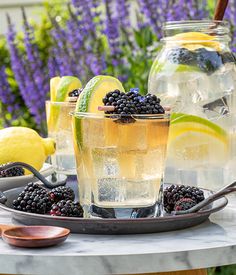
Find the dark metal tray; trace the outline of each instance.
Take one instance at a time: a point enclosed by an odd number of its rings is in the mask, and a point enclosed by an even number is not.
[[[93,234],[129,234],[152,233],[163,232],[183,229],[198,225],[206,221],[211,214],[222,209],[227,205],[228,201],[225,196],[211,204],[211,206],[196,213],[174,216],[168,216],[153,218],[138,218],[134,219],[126,218],[118,218],[120,219],[110,218],[105,219],[97,218],[93,218],[87,219],[83,218],[61,217],[28,213],[15,210],[12,207],[12,202],[23,189],[22,187],[8,190],[2,193],[7,197],[7,202],[4,204],[0,204],[0,208],[10,212],[14,220],[25,225],[48,225],[64,227],[70,229],[72,233]],[[76,193],[78,193],[76,180],[74,179],[66,184],[74,189]],[[204,189],[205,197],[209,196],[212,192]]]

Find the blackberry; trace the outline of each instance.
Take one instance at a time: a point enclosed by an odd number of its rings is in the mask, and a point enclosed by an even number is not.
[[[23,176],[25,173],[23,168],[21,167],[13,167],[15,168],[11,168],[6,170],[0,171],[0,178],[7,177]],[[2,164],[4,165],[0,165],[0,168],[6,165],[6,164]],[[6,163],[8,164],[10,163]]]
[[[189,51],[188,49],[184,48],[174,48],[168,53],[167,58],[170,62],[176,64],[180,64],[192,66],[196,65],[196,56],[195,52]]]
[[[49,195],[53,202],[55,202],[55,203],[61,200],[71,200],[73,201],[75,197],[74,191],[69,187],[64,186],[60,186],[55,188],[53,188],[50,192],[49,190]]]
[[[105,106],[114,106],[114,111],[106,111],[105,114],[120,114],[123,120],[128,120],[126,121],[133,119],[131,114],[164,114],[165,112],[164,108],[160,104],[160,99],[154,95],[148,94],[144,96],[140,95],[137,88],[135,88],[126,93],[117,90],[110,92],[103,98],[103,102]]]
[[[27,212],[34,213],[43,214],[47,213],[50,209],[51,208],[52,202],[49,196],[47,189],[43,187],[36,183],[29,183],[24,189],[18,196],[16,200],[13,201],[13,208],[17,210]]]
[[[68,93],[68,96],[71,97],[78,97],[83,90],[82,88],[78,89],[75,89]]]
[[[189,198],[198,203],[204,200],[204,195],[203,191],[196,187],[187,186],[181,185],[172,185],[170,186],[165,188],[164,193],[164,208],[167,213],[171,213],[174,209],[176,202],[183,198]]]
[[[147,94],[140,99],[140,103],[137,105],[141,108],[139,109],[138,107],[138,114],[164,114],[165,112],[164,108],[160,105],[160,99],[156,97],[156,95]]]
[[[214,51],[209,51],[204,48],[200,48],[195,51],[196,55],[196,64],[200,69],[202,71],[206,73],[210,74],[214,72],[218,69],[219,69],[222,64],[222,59],[218,52]]]
[[[50,215],[55,216],[60,216],[77,217],[83,217],[83,210],[79,202],[74,202],[71,200],[62,200],[54,204],[53,204],[50,211]]]
[[[197,204],[198,203],[194,200],[190,198],[183,198],[179,200],[175,203],[174,210],[175,211],[182,211],[187,210],[191,208]]]

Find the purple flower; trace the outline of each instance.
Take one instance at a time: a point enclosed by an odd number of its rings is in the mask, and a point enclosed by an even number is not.
[[[116,16],[118,19],[119,24],[121,28],[127,32],[127,28],[128,30],[131,26],[130,21],[130,1],[128,0],[122,0],[118,1],[115,1],[116,5]]]
[[[229,3],[225,13],[225,17],[229,22],[231,26],[232,39],[233,51],[236,51],[236,2],[233,0],[229,0]]]
[[[1,85],[0,94],[0,98],[1,102],[5,105],[8,111],[9,112],[13,115],[17,112],[19,111],[19,106],[17,103],[17,99],[10,86],[8,82],[7,77],[5,70],[5,69],[4,65],[3,67],[0,67],[0,87]]]
[[[118,21],[117,17],[113,16],[112,15],[112,9],[111,2],[108,0],[104,0],[106,11],[106,21],[104,33],[106,34],[110,48],[111,55],[113,64],[115,63],[117,66],[121,61],[121,57],[120,40],[120,36],[118,26]]]
[[[33,116],[38,126],[40,131],[44,132],[43,126],[45,119],[45,112],[44,110],[46,95],[49,89],[49,86],[46,72],[43,68],[38,49],[34,41],[34,31],[29,25],[23,10],[24,26],[24,34],[25,32],[24,40],[26,55],[22,54],[17,47],[16,42],[16,34],[15,32],[9,16],[7,16],[8,22],[8,31],[7,38],[10,52],[12,69],[18,84],[20,92],[25,104],[28,108],[30,112]]]
[[[154,31],[156,35],[158,35],[160,31],[160,27],[158,24],[158,4],[157,0],[139,0],[140,10],[144,15],[146,19],[147,20]]]

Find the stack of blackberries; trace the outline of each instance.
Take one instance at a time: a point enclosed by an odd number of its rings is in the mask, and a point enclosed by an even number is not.
[[[19,166],[20,167],[15,167],[5,170],[7,169],[0,171],[0,178],[7,177],[23,176],[24,174],[25,173],[23,168]],[[5,163],[7,164],[0,165],[0,168],[2,168],[6,165],[11,163]]]
[[[160,105],[160,99],[155,96],[157,95],[146,94],[148,95],[143,96],[139,93],[138,89],[134,88],[136,89],[131,89],[129,92],[125,93],[118,90],[115,90],[108,93],[106,95],[103,99],[103,102],[105,106],[114,106],[114,111],[107,111],[104,113],[111,114],[120,114],[125,116],[135,114],[164,114],[165,112],[164,108]]]
[[[196,187],[180,185],[171,185],[167,187],[166,187],[164,191],[164,208],[167,213],[171,213],[172,211],[176,211],[185,210],[189,209],[203,200],[204,200],[204,192],[200,189]]]
[[[79,202],[74,202],[75,195],[73,190],[69,187],[64,186],[55,188],[50,191],[42,186],[36,183],[29,183],[13,202],[13,208],[17,210],[32,213],[45,214],[49,214],[55,216],[64,216],[83,217],[83,210]]]

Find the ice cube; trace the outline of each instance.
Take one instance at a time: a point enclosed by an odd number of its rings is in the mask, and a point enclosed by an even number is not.
[[[119,123],[118,130],[118,149],[122,151],[131,151],[146,150],[148,146],[147,132],[148,124],[145,120],[139,119],[141,120],[137,120],[133,123]]]

